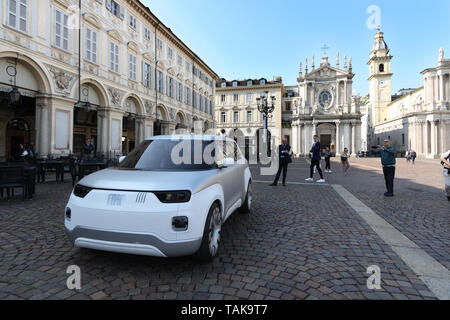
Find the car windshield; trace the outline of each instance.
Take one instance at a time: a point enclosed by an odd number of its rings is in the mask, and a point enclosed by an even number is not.
[[[136,147],[118,166],[119,169],[151,170],[209,170],[217,167],[216,163],[217,157],[221,152],[216,152],[216,140],[182,139],[173,140],[175,139],[164,139],[146,140]]]

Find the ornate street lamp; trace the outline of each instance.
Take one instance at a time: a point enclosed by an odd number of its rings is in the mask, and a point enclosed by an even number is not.
[[[263,114],[264,122],[264,143],[267,143],[268,139],[268,119],[272,118],[273,116],[273,112],[275,108],[274,104],[276,99],[274,95],[270,97],[271,101],[271,103],[269,106],[268,97],[268,91],[265,91],[265,94],[262,94],[261,97],[256,99],[257,103],[258,111]]]
[[[13,78],[13,87],[11,91],[9,93],[9,98],[10,104],[14,106],[20,103],[21,95],[18,89],[16,84],[17,76],[17,58],[16,58],[14,63],[15,64],[10,66],[6,67],[6,71],[9,76]]]

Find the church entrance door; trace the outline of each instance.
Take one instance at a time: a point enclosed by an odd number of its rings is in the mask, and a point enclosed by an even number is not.
[[[330,134],[323,134],[321,135],[320,136],[320,141],[322,150],[328,147],[331,151],[332,137],[332,135]]]

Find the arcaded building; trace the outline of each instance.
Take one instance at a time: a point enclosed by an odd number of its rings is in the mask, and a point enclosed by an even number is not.
[[[176,129],[201,132],[213,126],[215,84],[218,77],[215,72],[145,6],[141,2],[133,0],[92,0],[82,1],[81,20],[81,86],[79,90],[78,63],[78,0],[5,0],[0,4],[0,161],[16,156],[20,144],[34,145],[35,152],[42,156],[66,154],[80,151],[86,139],[91,139],[97,151],[105,153],[120,153],[130,151],[145,138],[154,135],[171,133]]]

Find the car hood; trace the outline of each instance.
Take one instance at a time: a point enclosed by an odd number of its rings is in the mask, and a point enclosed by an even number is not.
[[[82,185],[93,188],[119,190],[146,191],[160,191],[183,190],[188,190],[193,193],[197,193],[210,185],[213,177],[217,174],[216,169],[200,171],[149,171],[133,170],[111,169],[105,169],[91,174],[83,178],[79,183]]]

